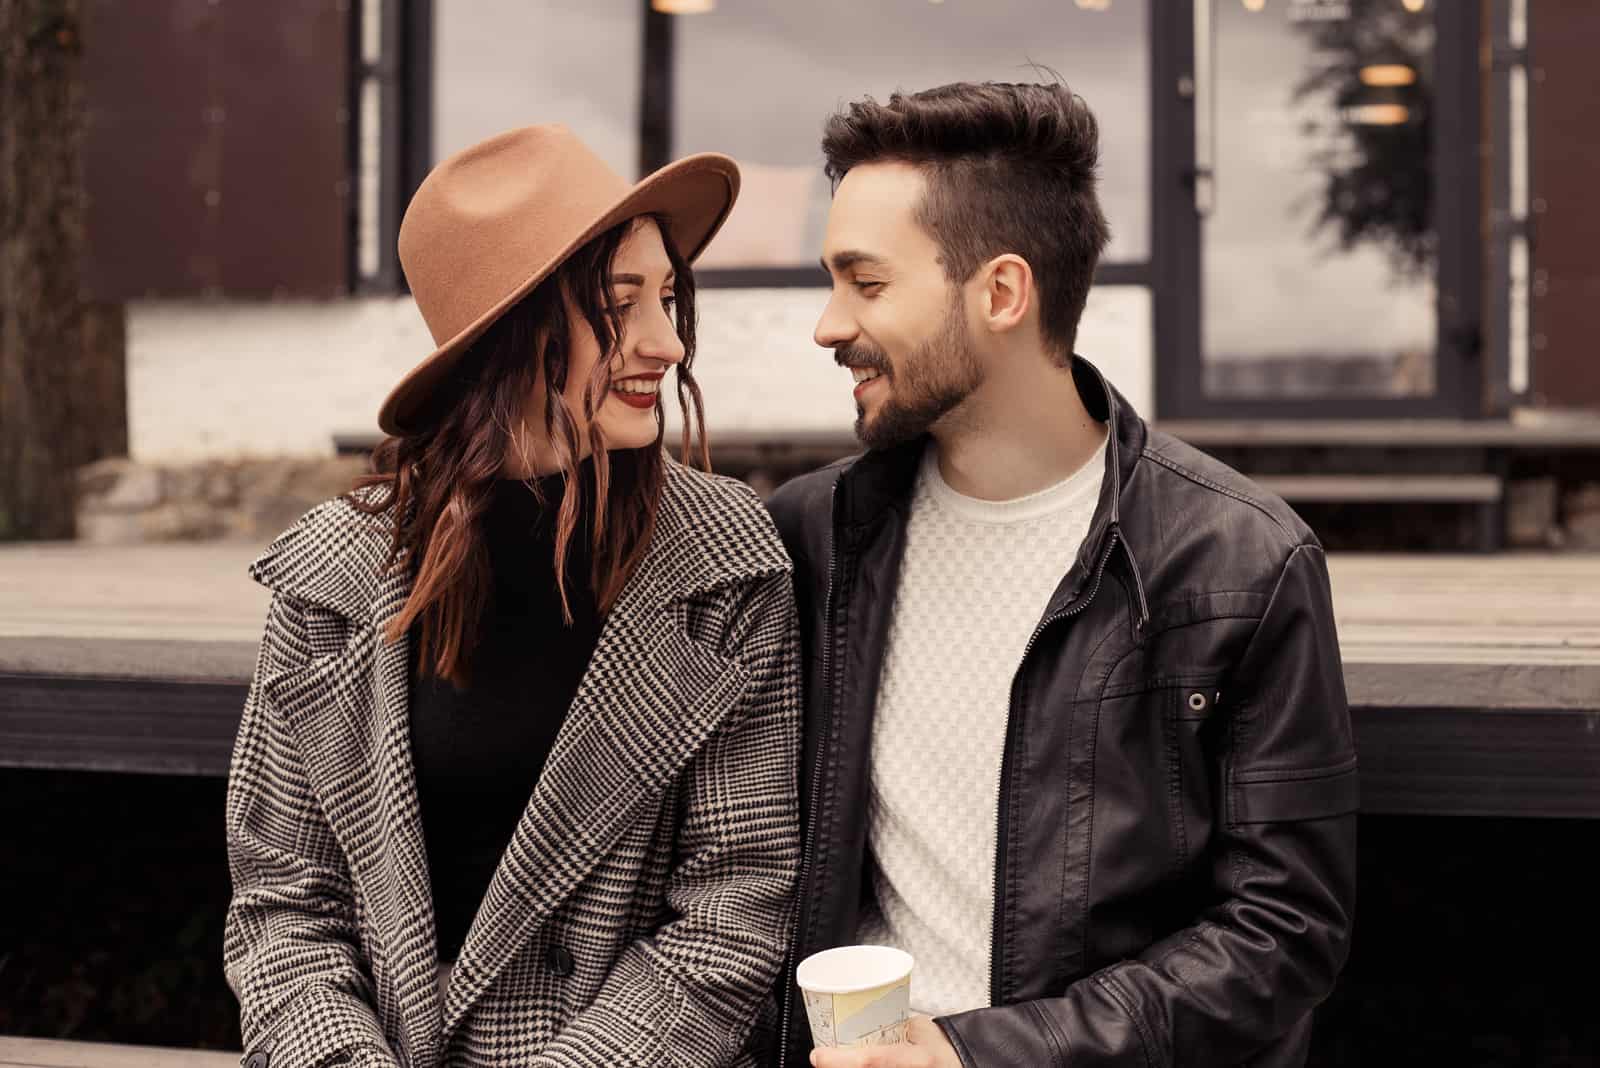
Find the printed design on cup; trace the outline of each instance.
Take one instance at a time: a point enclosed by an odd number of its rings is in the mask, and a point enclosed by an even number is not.
[[[825,1048],[837,1047],[838,1043],[833,1008],[833,994],[802,991],[812,1032],[814,1046]]]
[[[812,1028],[814,1045],[822,1047],[850,1046],[859,1047],[896,1044],[903,1041],[909,1011],[910,985],[902,985],[885,991],[878,990],[855,994],[833,994],[803,991]]]

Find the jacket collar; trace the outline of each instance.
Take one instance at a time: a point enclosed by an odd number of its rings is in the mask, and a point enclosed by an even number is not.
[[[630,584],[643,587],[653,601],[664,603],[789,568],[789,563],[752,493],[746,507],[729,507],[727,491],[717,484],[725,482],[669,460],[651,548]],[[388,622],[404,603],[395,604],[393,574],[385,567],[392,529],[389,514],[367,515],[342,497],[318,506],[273,541],[250,566],[249,574],[265,587],[358,622]],[[365,500],[372,500],[378,491],[366,490]],[[409,596],[408,580],[398,588]]]
[[[341,842],[369,844],[351,851],[356,876],[368,887],[383,887],[384,915],[374,901],[374,925],[388,941],[389,959],[405,964],[395,981],[408,1042],[419,1063],[430,1063],[479,998],[561,904],[636,823],[639,811],[660,795],[734,707],[748,682],[747,670],[731,656],[691,638],[678,621],[674,605],[695,594],[789,570],[789,561],[754,493],[730,494],[724,482],[670,462],[651,547],[606,619],[589,665],[540,778],[466,937],[444,1003],[435,983],[434,915],[410,744],[408,642],[379,639],[411,593],[409,568],[384,569],[389,537],[385,516],[366,516],[344,499],[323,504],[281,537],[250,567],[253,576],[272,589],[364,624],[345,654],[313,663],[267,683],[282,707],[297,709],[294,724],[308,773]]]
[[[1109,426],[1105,473],[1097,506],[1078,559],[1083,566],[1073,569],[1074,582],[1059,589],[1047,611],[1050,615],[1078,596],[1090,576],[1094,564],[1106,551],[1110,539],[1116,539],[1127,559],[1139,602],[1140,625],[1147,621],[1148,613],[1138,565],[1120,530],[1122,495],[1131,480],[1145,446],[1148,430],[1144,420],[1089,361],[1074,353],[1071,369],[1079,395],[1091,416]],[[918,467],[929,440],[926,435],[910,442],[882,450],[868,450],[840,475],[834,520],[837,530],[874,526],[889,508],[904,510],[909,503]]]

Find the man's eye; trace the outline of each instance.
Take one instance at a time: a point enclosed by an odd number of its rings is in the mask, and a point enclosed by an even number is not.
[[[859,290],[864,293],[876,291],[885,284],[878,281],[857,281],[852,284]]]

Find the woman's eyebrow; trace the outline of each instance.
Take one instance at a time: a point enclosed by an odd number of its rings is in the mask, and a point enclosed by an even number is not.
[[[645,279],[643,275],[635,273],[619,273],[612,276],[612,285],[624,285],[643,286]],[[675,272],[669,272],[661,284],[666,285],[672,285],[675,281]]]

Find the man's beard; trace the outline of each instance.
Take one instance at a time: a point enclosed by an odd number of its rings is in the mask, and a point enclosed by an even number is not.
[[[982,381],[981,365],[969,335],[962,305],[958,299],[952,302],[942,323],[929,339],[893,367],[882,351],[855,344],[836,351],[836,361],[844,365],[880,370],[889,383],[890,391],[870,421],[859,404],[854,433],[868,448],[883,449],[907,442],[928,433],[935,423],[965,400]]]

